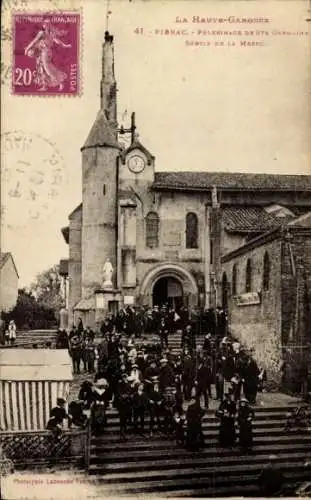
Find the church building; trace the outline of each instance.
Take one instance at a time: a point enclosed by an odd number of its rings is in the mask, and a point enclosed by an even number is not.
[[[100,86],[100,109],[82,149],[82,203],[69,214],[69,225],[61,230],[69,248],[69,258],[66,266],[62,260],[63,275],[68,279],[68,316],[70,325],[80,316],[86,325],[98,326],[106,314],[127,306],[149,306],[167,303],[176,309],[185,304],[190,308],[234,307],[240,312],[232,315],[237,331],[239,322],[245,315],[245,308],[255,306],[252,302],[261,301],[261,283],[249,280],[244,286],[238,284],[242,274],[240,260],[247,262],[249,252],[262,245],[266,238],[271,242],[272,234],[280,235],[285,225],[305,217],[311,209],[311,176],[250,174],[195,171],[190,164],[188,172],[156,172],[156,157],[139,141],[135,132],[135,114],[129,130],[120,129],[117,120],[117,85],[115,77],[113,36],[106,32],[102,50],[102,72]],[[248,277],[255,272],[261,276],[260,266],[268,268],[268,261],[263,247],[263,255],[251,261],[252,270],[245,271]],[[123,132],[131,132],[131,144],[126,148],[122,147],[119,140]],[[280,282],[274,282],[271,274],[269,286],[280,289]],[[241,296],[232,304],[232,295]]]

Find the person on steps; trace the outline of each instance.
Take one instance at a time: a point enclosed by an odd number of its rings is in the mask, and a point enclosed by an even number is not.
[[[249,452],[252,448],[253,444],[253,440],[252,423],[254,416],[254,412],[245,398],[243,398],[239,401],[237,418],[239,429],[239,443],[242,451]]]
[[[220,446],[225,447],[233,447],[235,443],[236,436],[235,427],[236,403],[233,399],[232,394],[226,393],[224,400],[220,404],[219,408],[216,412],[216,416],[220,419],[219,434],[219,440]]]

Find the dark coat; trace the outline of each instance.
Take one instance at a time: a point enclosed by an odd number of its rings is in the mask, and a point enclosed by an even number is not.
[[[175,379],[174,375],[174,371],[172,367],[167,363],[167,364],[161,367],[159,375],[159,384],[161,388],[170,387],[174,386],[174,379]]]
[[[54,418],[56,423],[58,424],[62,424],[63,420],[68,417],[66,412],[65,408],[64,408],[57,406],[52,408],[50,414],[50,418]]]
[[[198,386],[201,388],[207,388],[212,382],[212,373],[208,365],[204,364],[199,364],[197,372],[197,378]]]

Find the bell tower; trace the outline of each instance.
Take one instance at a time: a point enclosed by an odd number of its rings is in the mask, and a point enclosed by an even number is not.
[[[110,259],[114,272],[112,278],[113,286],[116,282],[117,252],[117,204],[118,160],[120,149],[117,139],[118,132],[117,127],[117,112],[116,83],[114,71],[114,53],[113,36],[106,30],[102,51],[102,72],[100,86],[100,108],[94,123],[84,145],[81,149],[82,157],[83,210],[82,215],[82,298],[90,297],[96,288],[101,287],[103,280],[103,268],[106,260]]]

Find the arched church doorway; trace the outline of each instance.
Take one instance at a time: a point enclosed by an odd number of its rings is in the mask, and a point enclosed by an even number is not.
[[[222,308],[225,310],[229,309],[228,308],[228,281],[226,273],[224,271],[222,278]]]
[[[160,277],[155,283],[153,287],[153,291],[152,295],[153,301],[153,305],[162,306],[167,304],[168,306],[173,308],[177,310],[181,308],[183,304],[183,289],[181,284],[179,280],[175,278],[171,277]]]

